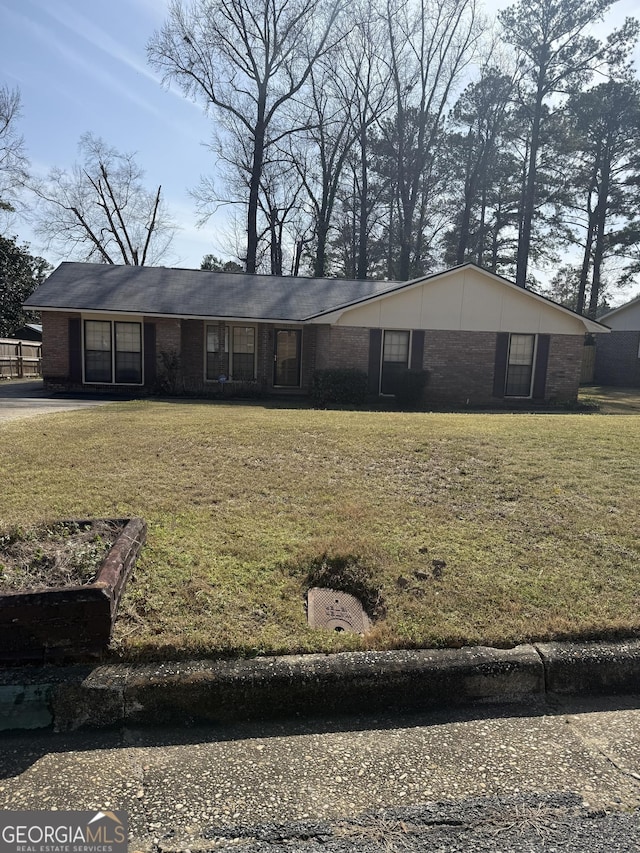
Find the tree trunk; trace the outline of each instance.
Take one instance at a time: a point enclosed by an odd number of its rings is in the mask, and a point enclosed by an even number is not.
[[[483,266],[484,262],[484,251],[486,232],[486,210],[487,206],[486,193],[486,186],[484,186],[482,191],[479,224],[477,247],[477,261],[478,266]]]
[[[518,244],[516,276],[516,284],[522,288],[526,287],[528,264],[531,245],[532,224],[535,206],[537,171],[537,155],[539,147],[543,99],[542,80],[540,75],[537,89],[531,135],[528,164],[522,209],[521,231]]]
[[[316,225],[317,231],[316,250],[313,270],[314,276],[320,278],[325,276],[326,272],[326,252],[328,228],[328,223],[322,209]]]
[[[595,246],[593,258],[593,273],[588,314],[591,319],[595,319],[599,300],[601,284],[601,269],[604,255],[605,241],[605,232],[608,204],[608,199],[611,175],[611,157],[606,151],[603,156],[603,161],[601,171],[601,180],[598,195],[598,202],[596,209]]]
[[[363,280],[367,278],[368,264],[368,181],[367,140],[366,127],[361,123],[360,143],[361,149],[361,183],[359,205],[358,242],[357,278]]]
[[[577,296],[576,307],[576,312],[580,314],[584,314],[586,290],[587,281],[591,262],[593,241],[596,224],[594,211],[590,210],[587,228],[586,240]]]
[[[260,184],[262,175],[264,155],[265,135],[266,130],[265,123],[266,93],[261,93],[258,105],[258,113],[255,127],[252,166],[250,178],[249,197],[247,216],[247,254],[245,264],[246,272],[252,274],[256,272],[257,264],[258,242],[257,221],[258,212]]]

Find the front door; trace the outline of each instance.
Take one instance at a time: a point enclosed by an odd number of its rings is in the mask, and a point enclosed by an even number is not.
[[[300,368],[301,364],[301,330],[295,329],[293,330],[276,330],[275,335],[274,364],[274,386],[285,387],[300,387],[301,372]]]

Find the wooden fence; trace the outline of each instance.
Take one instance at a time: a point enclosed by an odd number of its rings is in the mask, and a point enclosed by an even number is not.
[[[594,343],[587,343],[583,349],[583,354],[580,383],[583,384],[590,384],[594,382],[595,368],[596,347]]]
[[[36,377],[41,375],[41,342],[0,338],[0,378],[21,378]]]

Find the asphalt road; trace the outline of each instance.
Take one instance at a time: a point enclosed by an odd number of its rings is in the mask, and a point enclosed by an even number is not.
[[[61,412],[104,405],[108,399],[62,397],[45,391],[42,380],[33,379],[31,380],[0,380],[0,422],[31,417],[41,414]]]
[[[537,707],[497,706],[390,718],[368,717],[247,724],[221,728],[134,730],[67,734],[19,733],[4,736],[0,744],[0,809],[124,809],[128,815],[132,851],[241,851],[245,853],[339,851],[551,851],[640,851],[640,696],[541,704]]]

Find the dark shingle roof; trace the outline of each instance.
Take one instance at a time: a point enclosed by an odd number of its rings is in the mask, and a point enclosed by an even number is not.
[[[61,264],[25,303],[26,307],[41,309],[51,308],[90,311],[123,312],[152,315],[261,319],[283,321],[302,321],[405,285],[397,282],[302,278],[223,273],[197,270],[154,267],[121,266],[67,262]]]

